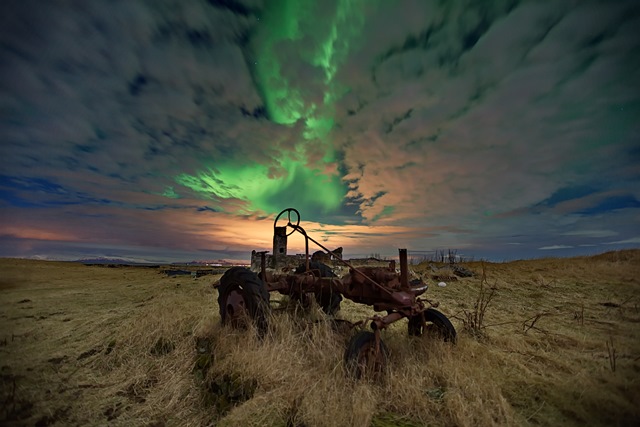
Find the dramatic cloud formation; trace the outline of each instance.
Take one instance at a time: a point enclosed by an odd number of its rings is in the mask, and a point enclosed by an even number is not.
[[[8,0],[1,4],[0,67],[0,256],[36,256],[66,259],[102,255],[159,261],[221,258],[247,259],[251,249],[270,249],[274,214],[287,207],[299,208],[308,232],[332,246],[344,246],[347,255],[394,254],[399,246],[419,254],[450,247],[468,256],[499,259],[588,253],[640,245],[640,42],[640,5],[635,1],[538,1],[318,0],[169,0],[113,2]],[[301,250],[303,242],[293,239],[292,250]]]

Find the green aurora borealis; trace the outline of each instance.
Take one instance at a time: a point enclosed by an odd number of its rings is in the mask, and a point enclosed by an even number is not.
[[[283,126],[293,126],[300,121],[303,125],[294,152],[284,152],[269,165],[259,164],[230,159],[213,159],[194,175],[183,173],[174,178],[177,183],[211,198],[238,199],[247,202],[250,211],[271,214],[291,205],[308,212],[328,213],[339,208],[347,192],[347,187],[337,172],[338,157],[330,138],[334,122],[334,103],[349,90],[335,81],[336,72],[356,41],[364,22],[364,0],[339,0],[335,2],[312,0],[274,0],[264,11],[252,37],[250,65],[257,89],[264,103],[269,120]],[[301,66],[310,71],[311,78],[302,86],[295,66]],[[334,7],[332,20],[317,20],[319,12],[326,13],[327,7]],[[309,154],[311,150],[324,153],[319,162],[309,163]],[[270,173],[275,168],[280,173]]]

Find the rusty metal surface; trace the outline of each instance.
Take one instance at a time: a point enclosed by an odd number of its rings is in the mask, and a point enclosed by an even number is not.
[[[380,330],[385,328],[392,323],[406,317],[405,315],[399,312],[393,312],[383,317],[379,316],[375,316],[372,318],[371,327],[374,331]]]
[[[389,267],[365,267],[357,268],[317,241],[309,236],[300,223],[300,216],[297,210],[290,208],[281,212],[274,222],[274,234],[285,237],[297,232],[305,237],[305,262],[306,272],[301,274],[274,274],[266,270],[265,254],[261,254],[261,275],[269,291],[277,291],[286,295],[301,295],[305,293],[336,292],[355,302],[370,305],[377,311],[388,311],[387,316],[375,316],[371,318],[371,327],[377,333],[396,321],[422,313],[428,308],[425,303],[433,305],[431,301],[417,297],[427,290],[427,285],[422,282],[409,284],[407,254],[406,249],[399,249],[400,274],[396,274],[396,262],[391,260]],[[337,278],[319,277],[310,270],[309,241],[321,248],[335,260],[349,268],[349,273],[341,279]],[[277,226],[278,221],[286,212],[288,221],[285,227]],[[295,224],[291,222],[292,212],[296,218]],[[286,233],[287,227],[291,228],[292,232]]]
[[[407,253],[407,249],[399,249],[399,253],[400,269],[401,270],[400,277],[400,282],[404,289],[408,288],[408,268]]]

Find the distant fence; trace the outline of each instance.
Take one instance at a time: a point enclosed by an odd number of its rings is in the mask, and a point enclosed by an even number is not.
[[[436,262],[453,264],[463,262],[473,262],[475,257],[462,254],[459,254],[457,249],[437,249],[435,250],[408,250],[408,260],[410,264],[418,264],[422,262]]]
[[[195,278],[207,275],[211,275],[224,274],[228,268],[218,268],[216,269],[198,269],[194,270],[174,269],[167,269],[163,270],[163,273],[170,277],[177,276],[190,276]]]

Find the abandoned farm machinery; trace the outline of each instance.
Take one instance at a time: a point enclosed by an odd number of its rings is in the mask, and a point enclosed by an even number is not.
[[[246,327],[251,321],[262,336],[267,330],[270,312],[269,293],[276,291],[298,301],[307,308],[313,298],[327,315],[332,316],[338,311],[343,297],[355,302],[372,306],[375,311],[387,314],[377,314],[367,319],[371,330],[357,332],[348,343],[344,357],[347,370],[357,377],[381,372],[386,364],[388,351],[381,338],[381,330],[402,319],[408,319],[408,334],[416,336],[426,335],[452,342],[456,341],[456,331],[447,317],[433,307],[437,305],[422,297],[428,286],[420,279],[409,280],[409,275],[406,249],[399,249],[399,274],[394,259],[385,267],[355,267],[342,259],[341,254],[331,251],[308,235],[300,223],[300,214],[296,209],[288,208],[279,213],[274,222],[274,239],[273,254],[269,255],[265,252],[253,252],[252,268],[234,267],[226,271],[217,285],[219,310],[222,323],[234,327]],[[292,257],[286,254],[288,236],[296,232],[303,235],[305,242],[305,256]],[[349,272],[339,279],[328,265],[319,261],[328,259],[347,267]],[[323,250],[309,255],[309,241]]]

